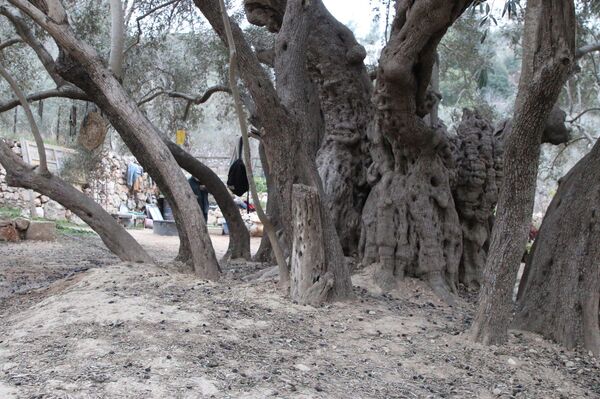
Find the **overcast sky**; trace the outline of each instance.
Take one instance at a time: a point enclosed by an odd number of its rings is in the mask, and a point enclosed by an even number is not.
[[[329,10],[338,20],[346,25],[351,27],[355,30],[355,34],[360,37],[366,36],[369,32],[370,27],[373,20],[373,14],[371,5],[369,0],[323,0],[324,3]]]

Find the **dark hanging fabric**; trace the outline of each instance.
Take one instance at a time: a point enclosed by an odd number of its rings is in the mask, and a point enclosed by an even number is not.
[[[229,170],[228,175],[227,185],[234,194],[238,196],[241,196],[249,190],[249,184],[246,172],[246,168],[244,163],[242,160],[242,138],[240,138],[240,142],[238,154],[238,158],[233,162]]]
[[[203,213],[206,222],[208,218],[209,205],[208,192],[200,183],[195,177],[189,177],[188,181],[193,191],[197,198],[198,203]]]

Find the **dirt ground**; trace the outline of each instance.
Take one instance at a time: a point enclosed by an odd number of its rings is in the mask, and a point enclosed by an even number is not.
[[[600,398],[600,363],[585,353],[567,351],[533,334],[512,331],[508,345],[485,347],[468,342],[467,331],[472,319],[474,297],[465,294],[455,307],[443,306],[419,281],[409,280],[398,291],[383,296],[371,283],[366,270],[353,275],[355,299],[318,308],[295,305],[279,293],[274,277],[257,277],[267,265],[234,262],[223,266],[224,276],[217,284],[178,272],[168,261],[177,253],[177,238],[159,238],[146,231],[134,231],[135,236],[158,260],[158,265],[124,264],[109,253],[97,237],[63,237],[55,243],[0,244],[0,398],[459,398]],[[212,236],[219,256],[227,249],[227,237]]]

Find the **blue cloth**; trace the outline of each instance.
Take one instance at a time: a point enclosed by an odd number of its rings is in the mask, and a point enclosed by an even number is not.
[[[142,176],[143,172],[143,168],[139,165],[138,165],[133,162],[132,162],[128,164],[127,173],[127,187],[132,188],[135,182],[138,178]]]

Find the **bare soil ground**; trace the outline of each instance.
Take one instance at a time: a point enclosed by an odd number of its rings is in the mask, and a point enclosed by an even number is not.
[[[177,253],[177,239],[158,238],[144,231],[134,233],[159,261],[158,266],[121,263],[107,251],[97,237],[73,238],[63,237],[56,243],[0,244],[0,399],[9,398],[476,398],[565,398],[600,397],[600,363],[585,353],[567,351],[533,334],[512,332],[507,346],[485,347],[469,343],[466,331],[472,319],[474,298],[466,295],[452,308],[442,305],[419,281],[407,281],[399,291],[384,296],[373,286],[365,270],[353,276],[356,299],[319,308],[295,305],[281,295],[273,277],[255,278],[265,265],[234,262],[223,266],[224,277],[216,284],[179,272],[167,261]],[[218,254],[224,253],[227,245],[226,237],[214,237]]]

